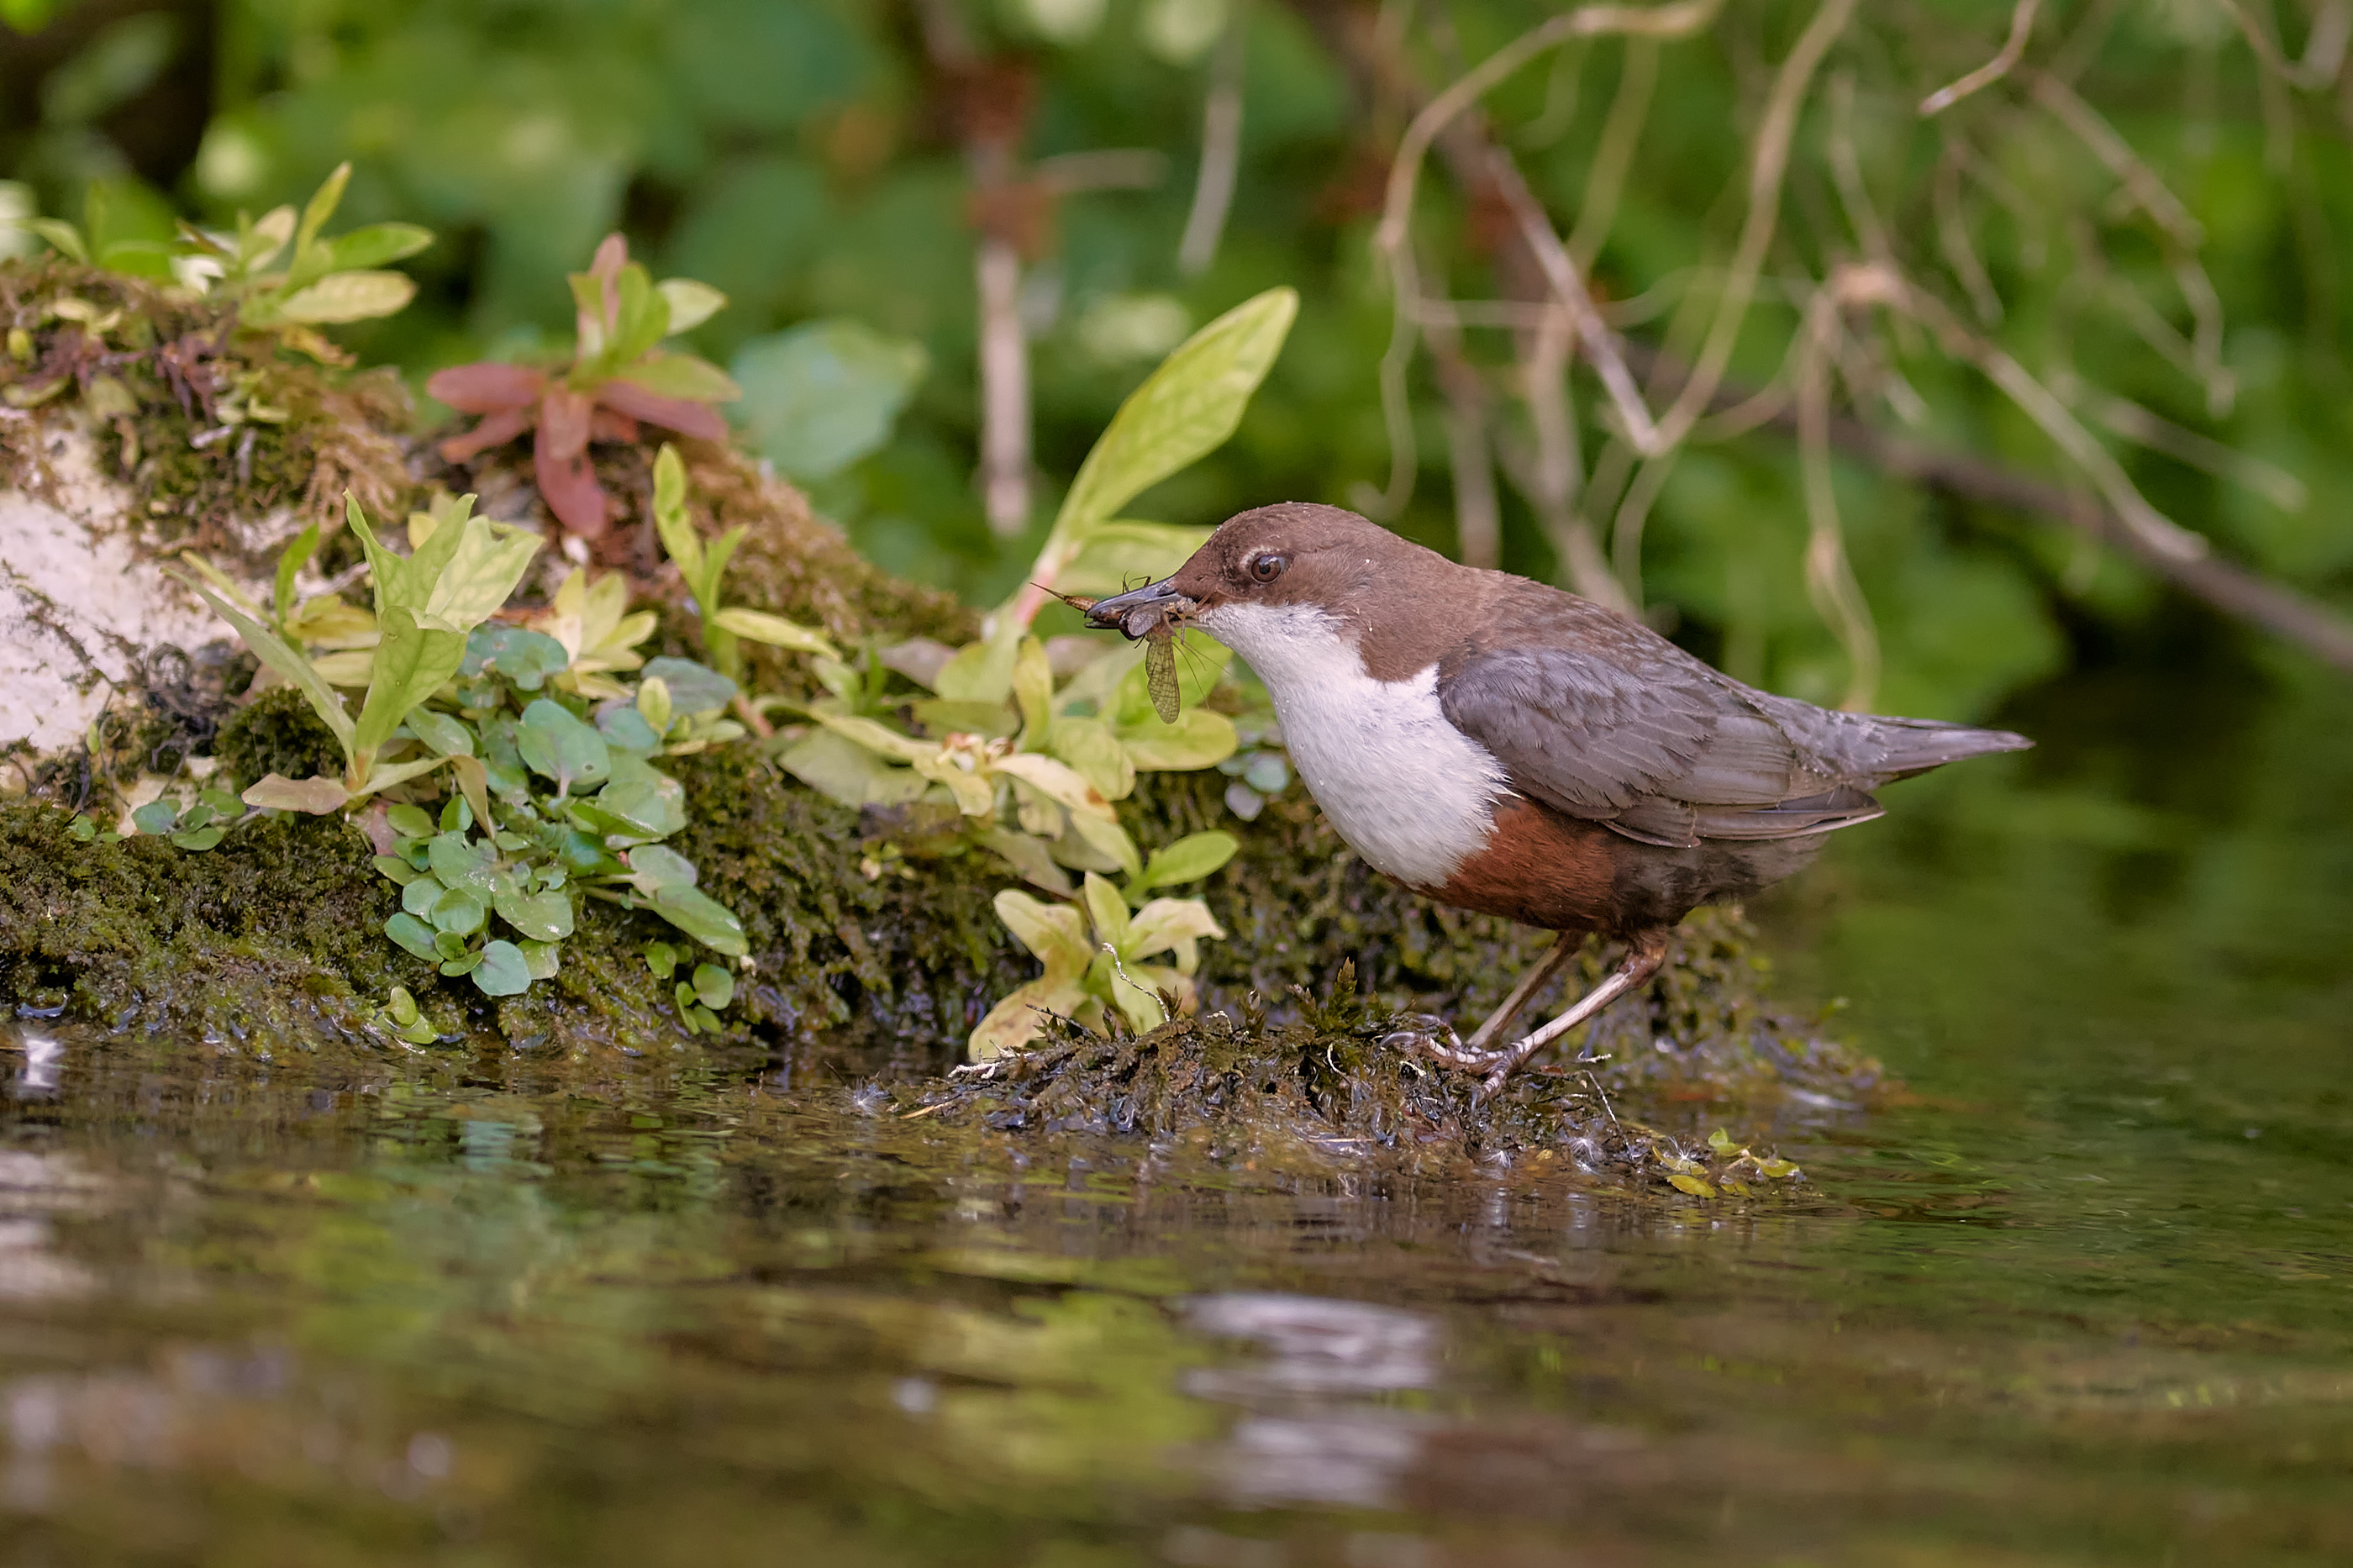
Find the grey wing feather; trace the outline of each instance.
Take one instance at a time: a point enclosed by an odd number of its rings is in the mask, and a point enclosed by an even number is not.
[[[2027,745],[2020,736],[1956,725],[1835,712],[1743,688],[1664,643],[1623,637],[1597,654],[1549,647],[1510,647],[1472,655],[1445,673],[1440,701],[1450,721],[1496,755],[1515,790],[1568,815],[1602,823],[1630,839],[1685,848],[1709,839],[1763,840],[1817,834],[1872,819],[1883,810],[1868,791],[1881,784],[1962,757]]]

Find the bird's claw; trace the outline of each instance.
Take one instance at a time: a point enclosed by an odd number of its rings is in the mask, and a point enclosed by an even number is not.
[[[1507,1053],[1466,1047],[1451,1026],[1434,1015],[1411,1015],[1412,1026],[1394,1031],[1381,1039],[1382,1047],[1404,1050],[1429,1057],[1447,1066],[1480,1070],[1493,1068]]]

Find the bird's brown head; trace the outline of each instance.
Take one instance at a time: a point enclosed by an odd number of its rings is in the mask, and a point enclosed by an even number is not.
[[[1342,621],[1356,621],[1400,587],[1400,568],[1450,565],[1437,555],[1350,511],[1314,503],[1284,502],[1240,513],[1225,521],[1177,571],[1164,580],[1099,601],[1088,611],[1089,623],[1136,637],[1166,626],[1197,623],[1231,644],[1240,620],[1260,623],[1290,619],[1284,611]]]

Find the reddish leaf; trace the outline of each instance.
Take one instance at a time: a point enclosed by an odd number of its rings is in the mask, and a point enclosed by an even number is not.
[[[541,401],[539,446],[543,451],[551,451],[555,458],[567,460],[579,457],[585,450],[590,436],[590,424],[595,405],[591,398],[560,384],[548,386]]]
[[[481,453],[512,440],[531,427],[536,412],[534,406],[527,406],[505,409],[488,415],[470,432],[446,439],[437,447],[444,460],[453,463],[466,462]]]
[[[427,379],[427,394],[462,413],[489,414],[529,404],[539,397],[546,380],[543,373],[528,367],[496,362],[479,362],[440,370]]]
[[[565,458],[555,455],[543,427],[535,454],[535,475],[543,500],[568,531],[585,538],[596,538],[605,532],[608,520],[607,498],[597,482],[584,449]]]
[[[634,444],[640,439],[640,428],[638,421],[627,415],[600,406],[594,411],[591,421],[591,440]]]
[[[701,438],[715,440],[725,438],[728,428],[723,417],[707,404],[659,395],[626,380],[616,379],[600,385],[596,397],[603,405],[643,421]]]

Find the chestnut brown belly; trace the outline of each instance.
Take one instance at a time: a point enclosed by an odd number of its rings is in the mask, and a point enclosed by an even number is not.
[[[1819,850],[1823,835],[1765,841],[1706,842],[1691,848],[1672,848],[1636,842],[1595,823],[1567,816],[1525,798],[1512,798],[1495,806],[1493,833],[1482,849],[1462,862],[1444,884],[1415,889],[1443,903],[1547,930],[1598,931],[1611,938],[1675,923],[1696,906],[1749,897],[1808,863]]]

